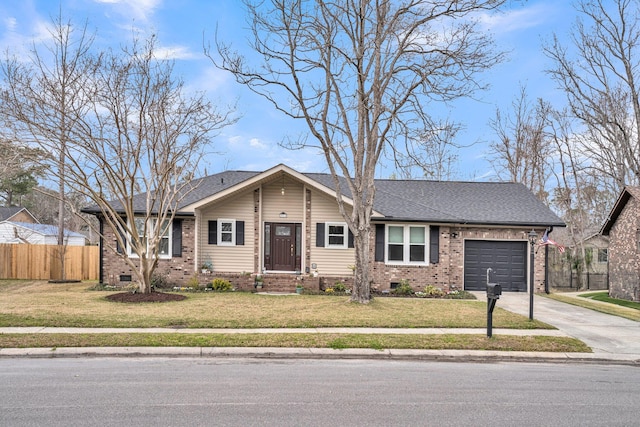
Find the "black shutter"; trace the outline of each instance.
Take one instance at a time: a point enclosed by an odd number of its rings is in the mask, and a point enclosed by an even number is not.
[[[430,226],[430,247],[429,262],[434,264],[439,262],[439,239],[440,235],[439,230],[439,226]]]
[[[376,224],[375,227],[376,232],[375,241],[375,261],[384,261],[385,251],[384,252],[385,240],[385,224]]]
[[[235,224],[236,228],[235,233],[236,233],[235,244],[238,245],[244,245],[244,221],[236,221]]]
[[[127,242],[126,238],[126,234],[121,231],[117,226],[115,231],[114,229],[114,231],[120,235],[123,242],[124,242],[124,246],[125,247],[121,246],[120,242],[117,238],[116,240],[116,250],[118,254],[124,254],[126,251],[126,246]]]
[[[350,229],[348,229],[348,248],[354,248],[354,236]]]
[[[208,244],[211,244],[216,245],[217,243],[217,221],[208,221]]]
[[[325,247],[325,223],[317,223],[316,226],[316,247]]]
[[[172,257],[182,257],[182,219],[174,219],[172,225]]]

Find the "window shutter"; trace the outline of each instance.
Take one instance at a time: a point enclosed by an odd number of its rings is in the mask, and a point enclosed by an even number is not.
[[[217,244],[217,221],[208,221],[208,244],[218,245]]]
[[[384,253],[385,239],[385,224],[376,224],[375,227],[376,232],[375,241],[375,261],[384,261],[385,251]]]
[[[439,262],[439,239],[440,235],[439,230],[439,226],[430,226],[430,247],[429,262],[434,264]]]
[[[172,225],[172,257],[182,257],[182,219],[174,219]]]
[[[123,248],[117,238],[116,241],[116,250],[118,254],[124,254],[126,251],[126,244],[127,242],[125,233],[124,233],[118,228],[114,231],[120,235],[125,245]]]
[[[235,244],[238,245],[244,245],[244,221],[236,221],[235,224],[236,231]]]
[[[316,226],[316,247],[325,247],[325,223],[317,223]]]
[[[348,248],[354,248],[354,236],[350,229],[348,229]]]

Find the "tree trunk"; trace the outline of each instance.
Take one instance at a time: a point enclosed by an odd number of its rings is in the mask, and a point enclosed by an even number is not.
[[[146,256],[140,258],[139,277],[139,289],[140,293],[145,294],[150,294],[152,291],[152,286],[151,288],[153,270],[150,266],[150,261]]]
[[[355,259],[354,284],[350,302],[367,303],[372,299],[370,291],[372,280],[370,266],[370,227],[358,232],[354,232],[354,239]]]
[[[64,170],[65,164],[65,149],[63,144],[63,148],[60,150],[59,165],[60,170],[59,185],[59,198],[60,196],[58,207],[58,231],[57,242],[60,249],[60,254],[59,258],[60,260],[61,280],[66,281],[65,260],[65,252],[64,248],[65,242],[64,236],[65,228],[65,200],[64,202],[65,194],[65,174]]]

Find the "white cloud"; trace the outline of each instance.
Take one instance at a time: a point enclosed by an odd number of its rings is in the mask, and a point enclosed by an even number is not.
[[[15,17],[6,17],[4,20],[5,28],[6,26],[7,31],[14,31],[17,25],[17,21]]]
[[[544,24],[548,16],[554,16],[553,6],[542,4],[536,4],[529,7],[518,8],[510,10],[504,13],[486,14],[481,14],[479,20],[482,25],[497,34],[518,31],[542,25]]]
[[[269,147],[257,138],[252,138],[251,140],[250,138],[249,145],[250,147],[260,149],[265,149]]]
[[[165,60],[180,60],[193,59],[199,56],[195,54],[186,46],[175,45],[173,46],[169,46],[159,47],[154,50],[154,57],[158,59]]]
[[[148,21],[154,13],[156,8],[161,4],[161,0],[93,0],[97,3],[108,4],[116,6],[118,13],[135,20]]]
[[[242,136],[238,135],[235,135],[228,138],[228,141],[230,145],[239,145],[242,141],[243,140]]]

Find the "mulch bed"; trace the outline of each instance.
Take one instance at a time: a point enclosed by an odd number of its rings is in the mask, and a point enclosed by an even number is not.
[[[155,303],[162,302],[181,301],[187,298],[185,295],[173,294],[157,292],[153,292],[148,294],[140,293],[125,292],[108,295],[106,298],[111,301],[125,303],[138,303],[153,302]]]

